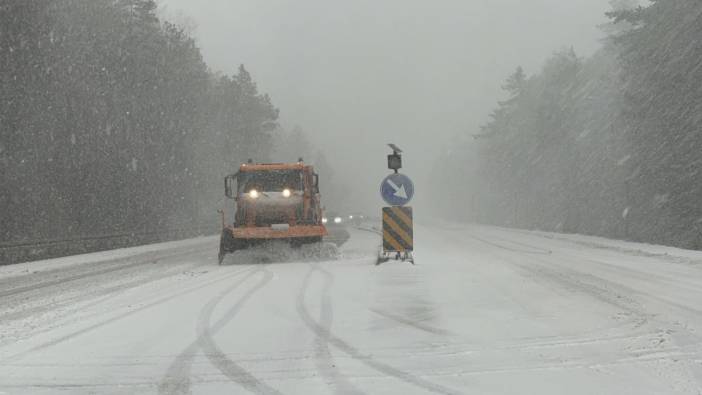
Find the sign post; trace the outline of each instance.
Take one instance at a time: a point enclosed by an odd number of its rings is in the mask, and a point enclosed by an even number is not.
[[[395,171],[383,180],[380,187],[381,198],[390,206],[382,208],[383,246],[376,264],[384,263],[391,259],[408,261],[414,264],[413,252],[414,248],[413,231],[413,208],[407,205],[414,197],[414,185],[409,177],[397,171],[402,168],[401,149],[393,144],[388,144],[394,153],[388,156],[388,168]]]

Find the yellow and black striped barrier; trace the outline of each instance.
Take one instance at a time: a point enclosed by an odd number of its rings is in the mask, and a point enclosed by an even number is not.
[[[385,207],[382,209],[383,215],[383,248],[385,252],[404,252],[413,251],[413,220],[411,207],[397,206]]]

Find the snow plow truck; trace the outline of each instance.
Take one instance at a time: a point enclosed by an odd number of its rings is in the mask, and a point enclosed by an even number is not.
[[[283,163],[261,164],[250,161],[241,165],[237,173],[225,177],[225,195],[234,201],[233,219],[227,217],[226,209],[222,211],[222,230],[218,260],[221,265],[226,254],[272,240],[285,240],[295,247],[311,243],[320,243],[327,234],[327,230],[323,223],[323,219],[319,186],[319,176],[314,171],[313,166],[305,164],[301,159],[296,163]]]

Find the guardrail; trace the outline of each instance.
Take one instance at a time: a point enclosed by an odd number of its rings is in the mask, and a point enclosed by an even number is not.
[[[26,240],[4,243],[0,243],[0,265],[5,265],[34,260],[53,258],[70,255],[122,248],[152,243],[168,241],[218,233],[220,229],[217,223],[208,223],[191,226],[176,227],[168,229],[128,232],[121,232],[117,233],[45,240]]]

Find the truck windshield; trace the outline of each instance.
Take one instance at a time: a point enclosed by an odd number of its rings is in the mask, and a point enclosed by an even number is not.
[[[261,171],[245,172],[239,173],[237,180],[239,193],[245,193],[253,189],[263,192],[280,192],[285,189],[296,190],[302,190],[302,172],[299,170],[273,170],[271,171]]]

